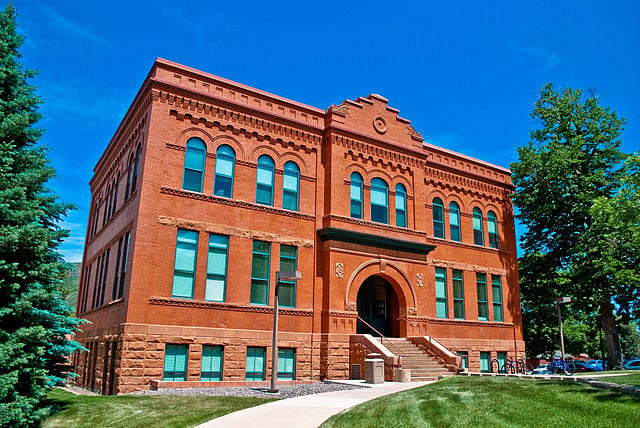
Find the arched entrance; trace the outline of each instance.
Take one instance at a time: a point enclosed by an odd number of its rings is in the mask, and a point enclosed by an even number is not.
[[[359,317],[365,321],[379,332],[388,337],[399,337],[399,302],[397,294],[390,283],[384,278],[380,276],[374,275],[369,277],[363,282],[358,291],[357,298],[357,309]],[[357,334],[370,334],[374,336],[380,336],[363,322],[358,319],[357,330]]]

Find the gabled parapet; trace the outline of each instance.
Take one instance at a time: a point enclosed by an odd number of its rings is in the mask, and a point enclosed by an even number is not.
[[[411,121],[399,116],[399,110],[389,106],[387,99],[377,94],[371,94],[364,98],[360,97],[354,101],[346,99],[341,105],[333,105],[327,110],[325,126],[351,130],[367,135],[393,141],[398,144],[411,147],[422,147],[423,137],[411,125]]]

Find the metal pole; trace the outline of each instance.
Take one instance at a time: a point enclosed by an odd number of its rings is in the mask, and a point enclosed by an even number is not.
[[[273,328],[272,343],[272,354],[271,377],[271,387],[269,391],[271,393],[277,393],[278,391],[276,384],[277,375],[278,357],[277,337],[278,325],[278,315],[279,293],[280,280],[281,279],[277,278],[275,287],[274,308]]]
[[[565,351],[563,334],[563,330],[561,314],[560,304],[558,301],[557,304],[558,317],[560,333],[561,345],[561,354],[563,361],[565,357]]]

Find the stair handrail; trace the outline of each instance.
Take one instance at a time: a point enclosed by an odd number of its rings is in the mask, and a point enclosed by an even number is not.
[[[385,336],[371,325],[363,319],[358,315],[356,315],[357,319],[364,323],[364,324],[375,332],[380,336],[380,340],[381,344],[383,343],[382,339],[386,339],[389,344],[399,351],[400,351],[398,355],[398,367],[401,368],[402,364],[402,357],[407,355],[402,355],[402,350]]]
[[[421,333],[428,338],[428,341],[431,346],[433,346],[433,341],[431,335],[430,335],[420,327],[420,325],[413,322],[406,317],[405,316],[401,316],[397,319],[400,320],[404,320],[415,328]],[[462,361],[463,357],[459,355],[459,359],[458,366],[462,368]],[[442,347],[443,345],[436,341],[437,344]]]

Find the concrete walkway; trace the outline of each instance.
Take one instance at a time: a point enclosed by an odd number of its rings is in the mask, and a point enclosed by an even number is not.
[[[369,387],[349,390],[322,393],[302,396],[276,401],[228,414],[205,423],[198,426],[198,428],[221,427],[260,428],[279,427],[316,428],[331,416],[351,407],[382,396],[422,386],[433,382],[411,382],[407,383],[385,382],[384,384],[372,385],[365,384],[361,381],[346,381],[350,383]]]

